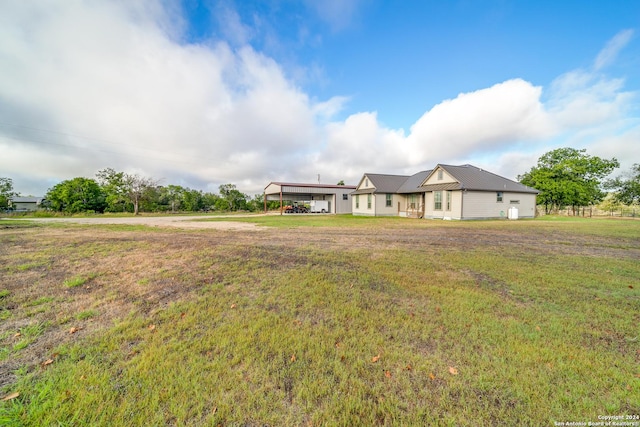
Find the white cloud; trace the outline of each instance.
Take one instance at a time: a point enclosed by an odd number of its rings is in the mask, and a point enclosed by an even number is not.
[[[547,89],[515,78],[444,101],[425,112],[407,132],[382,126],[375,112],[360,112],[338,122],[335,117],[349,99],[338,95],[326,100],[314,100],[292,82],[275,60],[245,45],[251,31],[237,22],[233,47],[227,43],[188,45],[180,42],[184,22],[161,1],[134,2],[10,2],[3,6],[0,28],[0,176],[13,177],[16,190],[28,193],[42,193],[55,182],[77,176],[91,176],[104,167],[144,174],[171,183],[215,191],[219,184],[233,182],[246,193],[260,192],[269,181],[314,181],[319,173],[323,182],[356,182],[364,172],[413,173],[440,163],[473,163],[512,178],[531,167],[539,155],[561,144],[587,149],[604,157],[637,157],[639,120],[628,118],[636,95],[624,90],[624,81],[597,74],[630,39],[631,33],[621,33],[601,51],[593,71],[575,70],[558,77]],[[324,12],[331,19],[334,4],[330,2]]]
[[[410,150],[414,162],[421,163],[455,158],[485,151],[495,151],[503,149],[516,142],[542,140],[555,131],[553,121],[546,111],[540,99],[542,89],[520,79],[514,79],[474,92],[461,94],[455,99],[443,101],[424,114],[412,127],[409,138]]]
[[[363,0],[306,0],[307,5],[315,11],[321,19],[329,25],[334,32],[337,32],[343,30],[352,24],[363,3]]]
[[[630,29],[626,29],[621,31],[613,37],[599,53],[594,62],[594,69],[598,71],[608,66],[614,61],[618,54],[631,40],[634,34],[634,30]]]

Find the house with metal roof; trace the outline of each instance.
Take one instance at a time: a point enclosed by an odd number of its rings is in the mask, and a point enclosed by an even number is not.
[[[518,218],[534,218],[535,212],[537,190],[469,164],[456,166],[439,164],[434,169],[417,173],[411,176],[374,174],[364,174],[352,196],[352,210],[354,215],[372,215],[376,216],[393,215],[412,217],[439,219],[484,219],[513,217]]]
[[[424,210],[424,201],[423,192],[419,187],[426,177],[431,171],[423,171],[410,176],[365,173],[352,195],[352,213],[356,215],[421,217]]]

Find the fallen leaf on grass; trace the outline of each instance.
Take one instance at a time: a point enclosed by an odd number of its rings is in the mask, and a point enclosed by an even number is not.
[[[405,369],[409,371],[413,370],[412,369],[412,368],[411,364],[407,364],[406,368]]]
[[[295,354],[292,354],[290,360],[291,362],[295,362],[296,361],[296,357]]]
[[[335,347],[338,348],[340,348],[342,344],[342,343],[338,341],[338,342],[335,343]]]
[[[440,307],[438,306],[435,308],[436,312],[440,313],[442,311]]]
[[[53,359],[48,359],[42,363],[43,368],[44,367],[49,365],[53,363],[54,362]]]
[[[217,411],[217,407],[213,407],[212,411],[212,415],[216,415],[215,414]]]
[[[540,326],[537,326],[535,327],[536,331],[541,331],[541,330]]]
[[[429,374],[430,381],[431,379],[432,381],[435,380],[436,377],[435,376],[432,372]]]
[[[627,286],[631,289],[633,289],[635,288],[631,285]]]
[[[449,370],[450,374],[454,375],[458,375],[458,370],[454,367],[449,367]]]
[[[234,303],[232,304],[231,304],[230,308],[233,309],[237,307],[238,306]]]
[[[13,337],[16,338],[21,336],[21,334],[22,333],[18,332],[16,333],[15,333]]]
[[[148,329],[151,331],[155,330],[156,326],[155,324],[152,324],[148,326]]]
[[[1,401],[6,401],[14,399],[20,396],[21,395],[17,392],[14,393],[10,394],[1,399],[3,400]]]
[[[71,334],[73,334],[81,330],[83,328],[73,327],[69,330],[70,335]]]
[[[372,363],[377,363],[381,356],[379,353],[378,355],[373,357],[371,360]]]
[[[386,370],[385,373],[385,377],[390,378],[392,377],[392,375],[389,370]]]

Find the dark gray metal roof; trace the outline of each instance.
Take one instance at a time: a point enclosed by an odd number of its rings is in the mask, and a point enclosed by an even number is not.
[[[430,170],[419,172],[409,177],[405,181],[402,185],[397,192],[401,194],[405,194],[414,193],[424,192],[424,190],[420,187],[422,183],[426,178],[432,171]]]
[[[469,164],[459,166],[447,165],[438,165],[459,182],[460,186],[451,189],[463,189],[481,191],[502,191],[538,194],[538,190],[532,188]],[[421,187],[427,191],[432,191],[433,185]]]
[[[366,173],[363,175],[368,178],[370,182],[375,188],[371,188],[358,190],[352,193],[353,194],[384,193],[397,193],[402,184],[410,177],[408,176],[399,175],[377,174]]]

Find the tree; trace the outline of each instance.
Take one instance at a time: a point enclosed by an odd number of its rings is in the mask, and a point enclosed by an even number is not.
[[[222,210],[234,210],[245,209],[247,201],[248,196],[242,193],[238,190],[234,184],[224,184],[219,186],[219,189],[221,197],[226,203],[226,209]]]
[[[213,193],[207,192],[202,195],[202,201],[203,209],[207,211],[211,210],[215,210],[220,205],[221,197],[218,195]]]
[[[105,194],[102,189],[95,180],[82,177],[78,177],[70,180],[66,180],[49,189],[45,197],[50,207],[57,211],[69,213],[74,213],[90,211],[99,212],[103,212],[106,206],[105,198]]]
[[[337,184],[339,186],[343,186],[345,185],[344,180],[340,180]]]
[[[18,195],[13,190],[13,182],[11,178],[0,177],[0,209],[4,209],[8,208],[9,200],[13,197]]]
[[[125,176],[124,172],[117,172],[111,168],[107,168],[99,171],[96,175],[97,181],[102,188],[105,194],[105,200],[106,204],[105,211],[110,212],[124,212],[133,210],[133,205],[129,201],[127,193],[127,186],[125,180]]]
[[[150,178],[141,176],[137,174],[124,174],[123,176],[126,194],[133,205],[134,215],[138,215],[140,203],[149,189],[154,188],[157,184],[157,182]]]
[[[636,204],[640,204],[640,164],[634,164],[630,171],[612,180],[607,183],[607,188],[616,190],[614,194],[614,198],[617,202],[629,205]]]
[[[560,209],[566,206],[572,206],[575,213],[577,207],[596,204],[602,200],[606,194],[601,188],[603,179],[619,166],[619,162],[614,158],[609,160],[586,154],[586,149],[560,148],[546,153],[539,158],[537,166],[532,167],[530,171],[517,178],[521,183],[539,190],[538,203],[544,205],[547,213],[552,209]]]
[[[174,213],[180,208],[182,197],[185,190],[183,187],[175,185],[169,185],[162,188],[161,191],[161,197],[166,200],[171,207],[171,212]]]
[[[181,201],[183,206],[185,210],[193,212],[199,211],[204,208],[202,193],[199,191],[186,188],[183,192]]]

